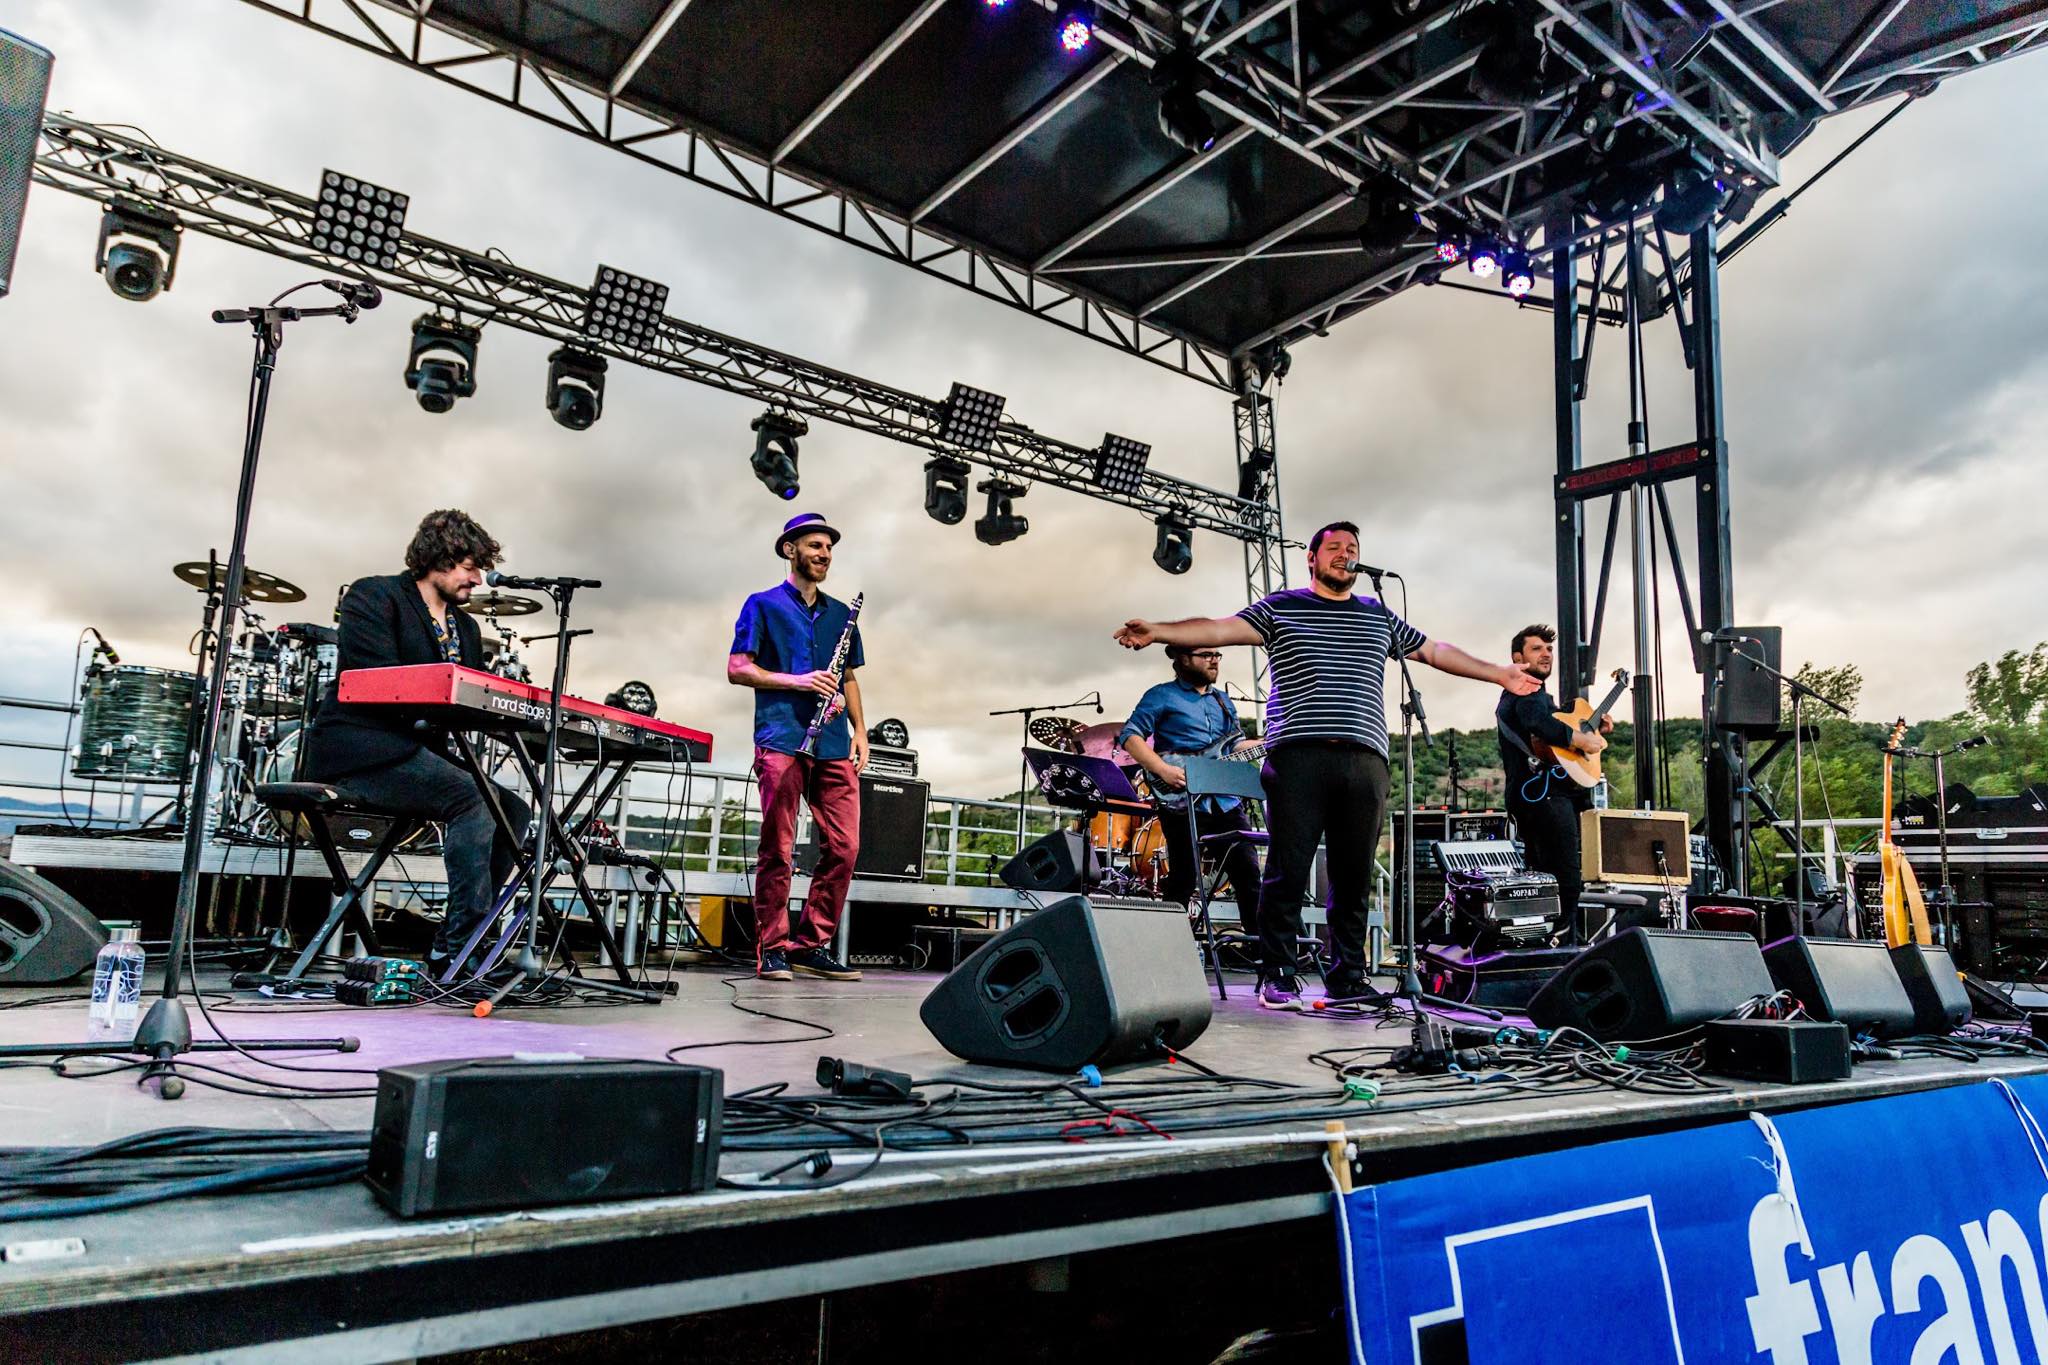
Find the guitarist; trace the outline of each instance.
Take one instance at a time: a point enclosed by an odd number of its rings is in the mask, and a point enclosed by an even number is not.
[[[1507,807],[1525,847],[1529,868],[1555,877],[1559,891],[1560,928],[1574,944],[1584,940],[1578,910],[1582,888],[1579,813],[1592,805],[1592,792],[1573,782],[1537,753],[1536,740],[1557,749],[1572,748],[1591,755],[1603,751],[1613,727],[1611,717],[1602,716],[1597,733],[1577,731],[1554,718],[1560,708],[1547,686],[1553,672],[1556,632],[1545,624],[1531,624],[1514,634],[1510,661],[1538,683],[1539,690],[1522,696],[1504,691],[1495,709],[1504,769]]]
[[[1186,784],[1186,770],[1162,757],[1161,750],[1174,755],[1211,751],[1219,757],[1249,745],[1233,702],[1216,684],[1223,652],[1215,648],[1169,645],[1165,648],[1175,676],[1146,690],[1118,735],[1118,743],[1147,772],[1155,789],[1179,790]],[[1160,820],[1167,844],[1168,864],[1163,884],[1164,899],[1186,905],[1194,898],[1200,866],[1183,810],[1162,809]],[[1244,932],[1257,939],[1261,869],[1249,843],[1232,843],[1222,862],[1235,898]],[[1245,803],[1238,797],[1204,796],[1196,799],[1195,826],[1202,836],[1253,829]]]

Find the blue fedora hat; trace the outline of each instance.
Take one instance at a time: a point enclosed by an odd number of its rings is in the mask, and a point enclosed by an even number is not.
[[[835,546],[841,538],[841,533],[826,522],[822,515],[815,513],[802,513],[788,520],[775,542],[775,551],[778,558],[783,557],[786,545],[792,540],[816,532],[821,532],[829,536]]]

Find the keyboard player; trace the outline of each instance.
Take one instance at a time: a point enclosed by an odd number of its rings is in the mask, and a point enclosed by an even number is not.
[[[450,756],[447,731],[379,706],[343,704],[331,693],[317,712],[305,749],[305,780],[329,782],[372,806],[443,823],[448,895],[445,917],[429,955],[429,971],[437,976],[491,907],[495,892],[511,872],[516,851],[498,828],[475,777]],[[502,547],[477,522],[458,509],[432,511],[422,520],[405,553],[405,572],[357,580],[343,598],[339,612],[338,671],[452,662],[472,669],[483,667],[481,630],[461,608],[498,560]],[[501,784],[493,784],[513,827],[523,829],[531,816],[528,804]]]

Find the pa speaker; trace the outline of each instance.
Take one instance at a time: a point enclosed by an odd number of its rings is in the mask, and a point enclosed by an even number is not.
[[[1074,895],[1047,906],[977,949],[927,996],[919,1011],[924,1025],[947,1050],[968,1061],[1066,1072],[1157,1058],[1160,1043],[1179,1051],[1201,1035],[1211,1020],[1211,1005],[1200,957],[1186,913],[1181,907],[1102,906]]]
[[[1754,997],[1771,995],[1775,988],[1756,940],[1745,934],[1691,932],[1640,928],[1624,931],[1583,951],[1528,1002],[1528,1017],[1540,1028],[1574,1027],[1601,1041],[1646,1041],[1665,1037],[1730,1013]]]
[[[50,75],[51,53],[0,29],[0,298],[9,292]]]
[[[1946,1035],[1969,1021],[1972,1015],[1971,997],[1947,950],[1929,945],[1907,944],[1890,949],[1890,956],[1914,1009],[1914,1032],[1921,1034]]]
[[[1747,732],[1767,734],[1777,731],[1780,723],[1780,685],[1777,679],[1757,666],[1759,660],[1774,670],[1781,669],[1782,627],[1736,627],[1736,632],[1753,640],[1718,647],[1723,665],[1720,686],[1715,690],[1717,724]]]
[[[1057,829],[1027,845],[1001,869],[1000,880],[1014,889],[1037,892],[1078,892],[1086,889],[1083,882],[1087,855],[1084,834]]]
[[[1885,944],[1876,941],[1791,937],[1769,945],[1763,953],[1777,988],[1790,992],[1814,1019],[1842,1022],[1854,1033],[1886,1037],[1907,1035],[1914,1031],[1915,1009]]]
[[[108,942],[108,931],[82,904],[49,882],[9,862],[0,859],[0,984],[37,984],[64,981],[92,967],[97,953]]]
[[[879,880],[922,881],[925,869],[925,832],[930,786],[926,782],[866,772],[860,775],[860,842],[853,875],[861,878]],[[820,854],[815,823],[809,836],[794,852],[794,865],[800,873],[813,874]]]

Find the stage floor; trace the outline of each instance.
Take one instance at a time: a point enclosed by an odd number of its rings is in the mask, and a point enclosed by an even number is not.
[[[0,1243],[78,1236],[83,1255],[0,1264],[0,1340],[14,1359],[177,1355],[261,1359],[290,1341],[294,1360],[402,1359],[749,1303],[1285,1221],[1326,1218],[1331,1198],[1322,1118],[1296,1118],[1215,1136],[1057,1144],[887,1157],[873,1173],[833,1190],[741,1189],[692,1197],[401,1223],[359,1186],[185,1201],[87,1217],[0,1224]],[[211,1019],[234,1038],[357,1036],[356,1054],[272,1054],[298,1068],[374,1068],[410,1061],[529,1052],[658,1058],[676,1044],[731,1040],[679,1059],[724,1069],[728,1093],[775,1080],[812,1093],[817,1057],[826,1054],[928,1078],[1031,1079],[1032,1073],[966,1066],[942,1052],[916,1017],[936,974],[873,972],[862,983],[728,981],[714,968],[677,971],[678,995],[662,1004],[506,1011],[482,1020],[451,1009],[214,1008]],[[1438,1110],[1338,1109],[1369,1181],[1778,1108],[1844,1101],[2047,1069],[2041,1062],[1914,1060],[1863,1065],[1849,1082],[1791,1088],[1731,1082],[1706,1093],[1515,1094]],[[231,1095],[193,1085],[178,1102],[164,1102],[123,1074],[67,1080],[40,1066],[0,1070],[0,1144],[83,1145],[169,1125],[348,1131],[368,1128],[369,1098],[298,1100]],[[1364,1019],[1263,1012],[1240,976],[1189,1056],[1220,1072],[1319,1087],[1335,1097],[1332,1073],[1308,1060],[1319,1049],[1398,1045],[1407,1030]],[[64,1042],[83,1033],[83,1000],[7,1009],[50,988],[0,990],[0,1042]],[[271,1070],[230,1053],[201,1060],[270,1083],[366,1084],[369,1078]],[[832,1039],[731,1009],[733,1000],[830,1026]],[[145,1297],[158,1302],[154,1318],[104,1313],[106,1304]],[[727,1175],[786,1161],[787,1156],[728,1155]],[[1116,1078],[1185,1076],[1185,1066],[1120,1071]],[[176,1323],[175,1340],[152,1334],[148,1321]],[[194,1037],[214,1036],[195,1008]]]

